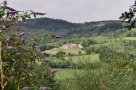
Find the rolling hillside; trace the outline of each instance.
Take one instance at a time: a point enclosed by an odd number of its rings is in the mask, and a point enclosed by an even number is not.
[[[18,27],[20,27],[22,31],[23,30],[24,30],[35,36],[45,33],[48,34],[58,34],[62,36],[62,37],[69,38],[74,37],[72,36],[77,35],[77,37],[79,37],[83,36],[87,37],[95,35],[101,35],[102,33],[113,32],[119,29],[122,29],[123,27],[121,23],[119,22],[121,21],[111,21],[113,20],[107,21],[99,21],[93,22],[77,23],[73,23],[62,20],[57,19],[45,18],[39,18],[35,19],[30,19],[25,22],[27,23],[19,22]]]

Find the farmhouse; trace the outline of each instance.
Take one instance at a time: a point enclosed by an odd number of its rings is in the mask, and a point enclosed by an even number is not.
[[[66,44],[60,47],[62,49],[71,49],[71,45],[70,44]]]
[[[83,46],[79,44],[65,44],[60,47],[62,49],[79,49],[83,48]]]

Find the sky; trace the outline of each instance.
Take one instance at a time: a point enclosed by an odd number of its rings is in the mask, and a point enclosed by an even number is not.
[[[118,20],[121,15],[122,12],[127,11],[128,11],[129,7],[133,4],[134,4],[135,0],[7,0],[9,6],[18,10],[32,10],[38,12],[43,12],[48,13],[44,16],[41,17],[45,17],[57,19],[62,19],[70,22],[77,23],[81,23],[93,21],[110,20]],[[0,0],[1,2],[3,1],[1,0]]]

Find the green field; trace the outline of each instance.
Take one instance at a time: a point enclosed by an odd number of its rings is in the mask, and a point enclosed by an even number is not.
[[[91,62],[98,62],[99,60],[99,54],[91,54],[89,55],[85,55],[77,56],[65,57],[65,60],[71,60],[75,63],[82,62],[82,63]],[[58,69],[57,67],[56,71],[57,70],[56,74],[56,78],[58,79],[62,79],[73,78],[73,75],[79,73],[77,74],[82,73],[83,73],[82,70],[76,69],[67,69],[69,68],[65,69]]]
[[[67,54],[70,53],[76,55],[74,56],[68,56],[64,57],[66,61],[67,60],[73,60],[71,61],[75,63],[82,62],[80,63],[93,62],[99,62],[99,54],[93,54],[95,53],[91,54],[85,55],[85,52],[83,50],[79,49],[70,49],[66,50],[55,48],[50,50],[44,51],[52,54],[55,54],[59,51],[63,51],[67,53]],[[56,72],[57,70],[55,77],[58,79],[69,79],[75,77],[72,75],[79,73],[84,73],[80,71],[83,71],[78,69],[74,69],[66,68],[67,69],[59,68],[55,68]],[[57,59],[59,60],[55,60],[54,62],[63,61],[61,60]],[[83,54],[79,55],[79,51],[83,52],[81,53]]]
[[[136,37],[124,37],[124,39],[129,40],[136,40]]]
[[[58,79],[63,79],[74,78],[74,76],[73,75],[77,73],[83,73],[81,71],[83,70],[75,69],[54,69],[57,71],[55,77]]]
[[[98,62],[99,60],[99,54],[87,54],[89,55],[85,55],[71,56],[65,57],[65,60],[71,60],[76,63],[77,62]]]
[[[79,49],[65,49],[55,48],[53,49],[44,51],[44,52],[52,54],[56,54],[57,52],[62,51],[66,53],[66,54],[70,53],[76,55],[80,54],[79,53],[80,50],[82,54],[86,54],[85,53],[83,50]]]

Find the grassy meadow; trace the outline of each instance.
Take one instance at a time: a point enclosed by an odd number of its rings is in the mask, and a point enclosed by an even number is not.
[[[124,39],[129,40],[136,40],[136,37],[124,37]]]
[[[91,53],[93,54],[85,54],[85,52],[83,50],[79,49],[69,49],[65,50],[57,48],[55,48],[50,50],[44,51],[52,54],[56,54],[57,52],[62,51],[66,53],[66,54],[71,53],[75,55],[73,56],[64,56],[64,58],[67,62],[68,59],[68,61],[72,61],[74,63],[90,63],[99,62],[99,54]],[[70,78],[68,79],[73,78],[75,77],[73,75],[76,73],[83,73],[80,71],[84,71],[79,69],[64,68],[66,69],[62,68],[53,68],[57,71],[55,77],[58,79],[67,79]],[[63,61],[61,60],[57,59],[55,60],[54,61],[54,62]],[[80,51],[83,53],[79,54],[79,52]]]
[[[83,70],[77,69],[60,69],[56,68],[55,70],[57,71],[55,77],[58,79],[70,79],[74,78],[74,74],[75,74],[79,73],[78,74],[82,73]]]
[[[85,63],[86,62],[98,62],[99,60],[99,54],[89,54],[85,55],[81,55],[73,56],[69,56],[65,57],[65,60],[71,60],[76,63],[79,62]]]
[[[66,53],[66,54],[70,53],[76,55],[80,54],[79,53],[79,50],[82,54],[86,54],[84,53],[86,52],[80,49],[64,49],[56,48],[52,48],[54,49],[43,51],[51,54],[56,54],[57,52],[62,51]]]
[[[94,63],[99,62],[99,54],[91,54],[89,55],[83,55],[73,56],[69,56],[65,57],[65,60],[72,60],[72,62],[77,63],[85,63],[83,64],[90,63]],[[81,71],[85,71],[83,70],[79,69],[75,69],[67,68],[69,69],[59,68],[55,68],[56,71],[57,69],[56,78],[59,79],[63,79],[74,78],[73,75],[75,74],[84,73]]]

